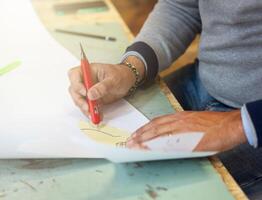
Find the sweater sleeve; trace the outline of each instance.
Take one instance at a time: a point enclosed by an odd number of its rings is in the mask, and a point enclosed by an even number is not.
[[[243,123],[245,132],[247,136],[249,143],[255,147],[262,147],[262,100],[258,100],[258,101],[247,103],[242,109],[242,110],[247,113],[245,115],[248,120],[244,120],[243,115],[242,116]]]
[[[142,29],[131,45],[127,49],[126,54],[132,55],[135,52],[144,58],[145,65],[147,69],[147,81],[152,81],[160,70],[162,70],[170,66],[175,59],[182,55],[198,33],[201,31],[201,22],[198,5],[198,0],[159,0],[154,9],[146,21]]]

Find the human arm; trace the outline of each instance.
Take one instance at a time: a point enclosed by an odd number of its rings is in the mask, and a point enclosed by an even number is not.
[[[198,7],[198,1],[194,0],[189,0],[185,1],[179,0],[160,0],[159,2],[150,16],[139,35],[128,49],[122,61],[127,61],[135,66],[141,74],[141,80],[145,79],[144,83],[151,83],[156,76],[160,68],[168,67],[171,63],[171,62],[182,54],[198,32],[200,32],[201,24]],[[102,103],[111,103],[125,96],[130,88],[134,85],[135,78],[131,71],[123,65],[99,64],[91,64],[91,67],[95,84],[93,88],[88,91],[88,95],[82,84],[82,77],[80,68],[75,68],[71,70],[69,74],[71,85],[69,90],[76,105],[86,114],[88,114],[88,108],[85,99],[86,94],[91,100],[98,100]]]
[[[195,149],[195,151],[215,151],[219,152],[231,149],[247,141],[254,147],[262,147],[262,100],[257,101],[251,102],[244,105],[241,110],[239,110],[228,112],[209,112],[205,111],[201,112],[182,112],[175,114],[158,117],[136,131],[132,136],[128,143],[129,148],[145,147],[144,143],[149,140],[162,136],[170,134],[176,134],[188,132],[203,132],[204,136]]]
[[[131,55],[136,56],[143,60],[146,68],[146,83],[152,83],[158,72],[170,66],[172,62],[182,55],[197,34],[201,32],[201,21],[199,13],[198,2],[197,0],[188,0],[184,1],[180,0],[160,0],[156,5],[154,9],[146,21],[142,29],[134,41],[128,48],[123,58]]]

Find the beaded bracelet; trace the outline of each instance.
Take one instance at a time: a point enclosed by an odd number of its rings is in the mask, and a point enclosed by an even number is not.
[[[128,93],[127,96],[130,96],[134,94],[136,90],[139,85],[140,74],[135,66],[128,62],[122,62],[124,63],[120,63],[126,66],[131,69],[132,72],[134,73],[135,77],[136,80],[134,85],[130,88]]]

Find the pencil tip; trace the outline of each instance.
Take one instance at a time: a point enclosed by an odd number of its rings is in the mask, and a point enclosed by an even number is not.
[[[84,52],[83,47],[80,41],[81,54],[81,58],[86,58],[86,56]]]
[[[81,51],[83,51],[83,47],[80,41],[79,45],[80,44]]]

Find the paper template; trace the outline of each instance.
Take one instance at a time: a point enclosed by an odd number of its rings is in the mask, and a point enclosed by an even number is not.
[[[117,128],[111,127],[105,124],[101,125],[100,125],[97,127],[93,125],[89,122],[85,122],[81,121],[80,124],[80,129],[91,139],[96,141],[97,142],[111,145],[117,147],[125,147],[126,143],[127,140],[130,135],[131,134],[123,130]]]
[[[191,133],[182,133],[174,135],[159,137],[144,143],[151,151],[168,152],[192,152],[198,144],[205,134],[201,132],[193,132]],[[82,131],[91,139],[99,143],[107,144],[116,147],[125,147],[127,141],[131,134],[124,130],[117,128],[104,124],[95,127],[92,123],[88,122],[81,121],[79,126]]]

